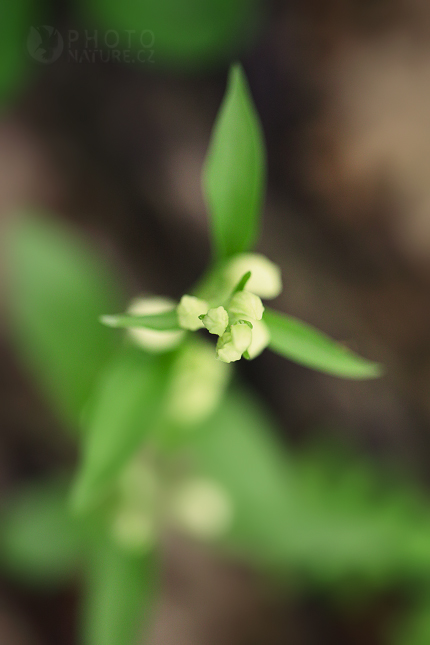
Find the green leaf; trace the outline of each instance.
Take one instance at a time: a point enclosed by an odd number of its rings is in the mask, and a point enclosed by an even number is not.
[[[157,595],[157,572],[156,559],[153,553],[142,556],[136,556],[122,550],[104,535],[98,539],[89,555],[84,602],[82,609],[83,619],[82,630],[83,634],[82,645],[136,645],[139,641],[139,635],[142,628],[152,617],[153,605]]]
[[[215,254],[218,259],[225,259],[237,253],[250,250],[256,241],[259,233],[261,212],[265,187],[265,148],[259,119],[254,106],[242,68],[237,64],[231,68],[226,94],[215,124],[203,174],[203,186],[210,217],[213,245]]]
[[[69,514],[67,489],[63,481],[56,480],[42,484],[34,484],[12,495],[0,514],[0,561],[3,568],[11,575],[19,580],[32,585],[59,585],[71,578],[75,573],[82,554],[83,531],[81,525]]]
[[[159,314],[145,315],[122,314],[108,315],[104,315],[100,317],[100,321],[107,326],[117,328],[144,328],[162,331],[175,331],[180,329],[176,309]]]
[[[87,431],[85,435],[81,467],[76,480],[73,493],[73,505],[76,511],[85,511],[101,498],[103,494],[142,443],[154,425],[160,412],[168,376],[171,357],[149,355],[134,347],[125,347],[109,366],[101,379],[87,415]]]
[[[234,288],[232,292],[232,296],[239,292],[244,290],[246,285],[249,280],[251,276],[251,271],[247,271],[242,277],[239,281],[235,288]]]
[[[52,220],[36,216],[28,217],[17,220],[4,239],[4,257],[6,266],[7,310],[12,337],[22,360],[61,417],[69,423],[76,425],[85,404],[89,398],[100,371],[113,354],[119,339],[98,322],[100,315],[109,310],[119,310],[124,307],[123,298],[118,295],[117,281],[98,254],[68,227]]]
[[[310,368],[336,376],[344,378],[357,379],[366,379],[380,377],[383,373],[381,366],[374,362],[364,359],[311,326],[293,317],[266,308],[263,318],[269,328],[271,336],[270,349],[284,357]]]

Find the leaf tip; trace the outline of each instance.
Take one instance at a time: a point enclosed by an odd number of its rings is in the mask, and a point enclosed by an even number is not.
[[[107,326],[112,327],[114,328],[118,326],[118,317],[115,315],[102,315],[99,317],[99,321],[103,324]]]

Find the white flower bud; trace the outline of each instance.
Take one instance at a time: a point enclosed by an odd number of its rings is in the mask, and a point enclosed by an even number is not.
[[[247,271],[251,271],[251,276],[246,285],[246,289],[262,298],[269,299],[277,297],[282,292],[282,282],[280,268],[261,254],[251,253],[244,253],[236,256],[228,263],[225,269],[225,277],[233,288]]]
[[[229,331],[225,332],[222,337],[219,338],[216,350],[218,358],[222,361],[227,363],[234,362],[240,359],[244,351],[246,351],[250,345],[252,340],[252,329],[245,323],[239,322],[232,325]]]
[[[261,320],[264,311],[264,307],[259,297],[247,290],[243,290],[236,293],[232,298],[228,307],[229,312],[233,315],[236,320],[243,319],[250,319],[252,323],[254,320]]]
[[[146,350],[153,353],[159,353],[168,351],[176,347],[183,339],[184,335],[184,331],[161,331],[143,328],[129,328],[128,333],[134,342],[141,347]],[[174,309],[176,304],[173,300],[161,297],[150,297],[146,298],[138,298],[132,301],[127,313],[139,315],[143,315],[160,314]]]
[[[160,487],[160,482],[153,466],[145,457],[145,453],[138,453],[122,472],[118,480],[118,492],[123,505],[129,507],[139,507],[149,509],[153,506]]]
[[[234,362],[240,360],[242,353],[237,351],[233,343],[232,336],[231,332],[225,332],[218,340],[216,348],[216,352],[217,358],[223,362],[228,363]]]
[[[184,295],[181,300],[177,308],[178,319],[180,327],[187,330],[196,331],[196,330],[204,327],[203,323],[199,318],[199,316],[207,313],[209,306],[205,301],[195,297],[194,296]]]
[[[153,545],[155,541],[155,525],[153,519],[147,514],[135,508],[123,508],[117,514],[113,522],[111,529],[113,538],[120,546],[129,551],[136,553],[143,553],[149,550]]]
[[[257,357],[268,345],[270,341],[270,333],[268,328],[265,322],[257,320],[258,321],[252,321],[253,326],[252,333],[252,338],[251,343],[247,350],[248,356],[251,359]]]
[[[250,326],[244,322],[239,322],[232,325],[231,328],[232,341],[237,351],[241,354],[248,349],[251,343],[252,339],[252,331]]]
[[[217,538],[226,533],[232,523],[233,513],[232,505],[229,497],[219,485],[214,482],[202,479],[196,479],[183,484],[176,492],[171,503],[172,519],[184,530],[196,537],[206,539]]]
[[[227,312],[223,306],[220,306],[216,308],[211,308],[202,320],[203,324],[210,333],[220,336],[224,333],[229,323],[229,318]]]

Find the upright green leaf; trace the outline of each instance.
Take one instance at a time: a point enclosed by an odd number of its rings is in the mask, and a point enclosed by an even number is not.
[[[259,233],[260,219],[265,187],[265,153],[263,137],[259,121],[241,65],[236,65],[231,68],[226,95],[215,124],[203,174],[203,183],[210,219],[214,251],[217,259],[225,259],[234,254],[250,250],[256,241]]]
[[[19,580],[34,585],[49,585],[62,584],[74,575],[82,555],[83,527],[70,514],[67,502],[68,492],[64,481],[55,480],[41,484],[34,484],[13,494],[7,501],[0,514],[0,564],[8,573]]]
[[[100,371],[114,352],[118,339],[111,331],[99,323],[99,317],[107,311],[121,310],[124,306],[123,300],[117,293],[117,281],[100,257],[72,230],[58,222],[37,216],[18,219],[4,239],[4,258],[6,266],[7,307],[11,333],[21,358],[58,412],[68,423],[77,424],[82,410],[90,395]]]
[[[108,537],[102,536],[96,541],[89,555],[82,610],[83,616],[82,645],[137,645],[142,628],[150,619],[157,592],[157,571],[155,555],[153,553],[142,556],[132,555],[110,541]]]
[[[73,503],[76,510],[85,510],[101,496],[144,440],[159,415],[168,375],[168,363],[171,358],[164,356],[151,356],[134,347],[125,347],[113,361],[102,377],[87,415],[86,423],[87,429],[85,434],[81,467],[78,473],[73,495]]]
[[[339,377],[354,379],[367,379],[382,376],[382,369],[380,365],[374,362],[364,359],[311,326],[293,317],[266,308],[263,318],[270,330],[271,338],[269,347],[278,354],[307,367]]]

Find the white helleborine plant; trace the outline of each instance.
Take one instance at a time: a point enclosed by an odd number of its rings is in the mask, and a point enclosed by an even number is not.
[[[233,363],[241,358],[254,359],[267,347],[285,357],[308,367],[337,376],[356,379],[376,378],[382,373],[380,365],[362,358],[305,323],[264,306],[262,300],[275,299],[282,291],[281,271],[279,267],[262,254],[252,252],[260,232],[260,216],[263,208],[266,179],[265,149],[262,129],[241,66],[232,66],[226,94],[215,124],[202,175],[203,192],[208,211],[213,255],[210,267],[194,292],[183,295],[178,305],[169,299],[154,298],[135,301],[126,314],[102,317],[103,323],[115,327],[126,327],[134,341],[153,354],[171,351],[181,344],[189,342],[189,333],[204,329],[217,337],[216,356],[221,363]],[[188,399],[197,400],[198,378]]]
[[[280,268],[261,254],[252,252],[259,237],[266,173],[263,134],[241,66],[232,67],[226,96],[216,122],[203,173],[203,189],[209,217],[212,257],[205,275],[181,299],[146,295],[133,300],[126,312],[101,316],[103,324],[127,330],[122,339],[94,324],[96,316],[119,306],[112,279],[78,242],[76,246],[67,229],[64,238],[55,225],[30,223],[11,242],[14,252],[4,254],[14,266],[8,288],[21,351],[68,427],[71,423],[80,428],[81,460],[70,497],[72,514],[63,509],[63,476],[55,485],[55,497],[42,493],[48,505],[39,518],[32,489],[27,520],[21,522],[21,511],[11,516],[12,533],[2,525],[0,532],[0,562],[7,565],[5,546],[9,540],[12,569],[23,575],[22,561],[32,582],[40,567],[47,567],[47,580],[75,578],[77,564],[83,569],[86,632],[82,641],[86,645],[133,645],[142,637],[137,633],[144,605],[154,600],[165,528],[179,530],[201,540],[222,540],[231,553],[241,552],[273,567],[293,564],[298,536],[303,535],[309,551],[309,572],[315,565],[317,577],[323,571],[313,555],[315,550],[326,554],[329,534],[324,528],[322,541],[318,542],[318,527],[329,525],[324,515],[316,514],[313,495],[307,507],[299,469],[284,468],[269,433],[270,421],[238,382],[230,386],[236,360],[254,358],[267,348],[304,366],[344,378],[363,379],[379,377],[382,367],[357,355],[304,322],[268,307],[266,300],[277,297],[282,289]],[[364,539],[341,550],[339,557],[355,572],[365,549],[376,563],[386,550],[389,564],[393,560],[392,549],[384,549],[392,530],[377,518],[377,526],[360,510],[359,520],[364,523]],[[333,545],[341,543],[343,523],[334,522]],[[419,545],[428,567],[425,541],[420,532]],[[334,554],[330,566],[341,573]],[[306,547],[298,560],[306,565]],[[291,514],[297,507],[298,529]],[[13,539],[16,529],[26,540]],[[419,561],[413,552],[414,568]],[[376,552],[371,537],[376,537]]]

